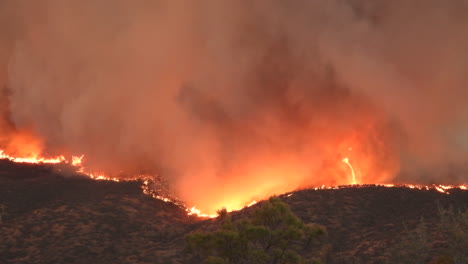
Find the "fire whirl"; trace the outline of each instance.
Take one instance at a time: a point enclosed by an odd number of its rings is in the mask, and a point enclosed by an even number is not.
[[[17,157],[6,154],[4,150],[0,149],[0,159],[5,159],[16,163],[39,164],[58,164],[62,163],[69,164],[74,168],[76,172],[85,175],[94,180],[113,181],[117,182],[124,181],[133,181],[138,180],[142,181],[142,192],[156,199],[166,202],[175,204],[185,210],[188,215],[193,215],[204,218],[213,218],[218,215],[212,212],[208,213],[201,210],[194,206],[189,207],[183,202],[176,197],[172,197],[162,189],[154,187],[155,183],[154,176],[150,175],[141,175],[128,179],[122,179],[114,177],[110,177],[104,174],[91,172],[86,170],[83,164],[84,155],[78,156],[72,156],[70,160],[61,155],[56,157],[42,157],[39,155],[32,155],[25,157]],[[317,187],[313,187],[314,190],[325,190],[351,188],[362,188],[370,186],[377,186],[390,188],[401,187],[420,190],[435,190],[441,193],[448,194],[454,189],[468,190],[468,185],[438,185],[434,184],[430,185],[406,184],[381,184],[361,185],[357,183],[355,172],[353,167],[350,163],[349,158],[345,158],[341,161],[349,166],[351,173],[350,185],[328,186],[324,185]],[[226,208],[228,212],[235,211],[255,205],[258,201],[255,200],[243,206]],[[290,197],[294,194],[290,192],[282,195],[286,197]]]
[[[352,179],[351,184],[355,184],[357,183],[356,180],[354,169],[350,163],[348,158],[345,158],[341,161],[343,162],[349,166],[351,171]]]

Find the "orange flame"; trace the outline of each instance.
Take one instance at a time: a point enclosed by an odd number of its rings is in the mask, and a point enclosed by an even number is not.
[[[348,165],[351,171],[352,179],[351,184],[355,184],[357,183],[356,180],[354,169],[350,163],[348,158],[345,158],[341,161]]]
[[[204,217],[213,218],[217,217],[217,214],[208,214],[204,213],[200,210],[195,207],[197,206],[193,206],[192,208],[186,210],[188,213],[188,215],[196,215],[199,217]],[[250,207],[258,203],[256,202],[258,201],[254,200],[248,204],[244,206],[228,209],[225,210],[228,212],[238,211],[248,207]]]
[[[111,177],[101,173],[96,173],[87,171],[83,164],[84,155],[78,156],[72,156],[70,160],[61,155],[56,157],[41,157],[38,153],[30,152],[26,157],[19,157],[12,155],[6,154],[5,150],[0,149],[0,159],[6,159],[16,163],[45,164],[51,164],[66,163],[76,168],[76,171],[95,180],[115,181],[116,182],[122,181],[122,179]],[[190,207],[186,207],[185,204],[176,199],[171,198],[156,194],[150,190],[149,183],[150,176],[141,175],[128,180],[132,180],[143,179],[142,189],[144,193],[162,201],[173,203],[185,209],[188,215],[194,215],[205,218],[213,218],[217,216],[216,214],[210,214],[202,211],[195,206]],[[389,188],[396,187],[403,187],[421,190],[435,190],[441,193],[448,194],[454,189],[468,190],[468,185],[462,185],[457,186],[453,185],[426,185],[404,184],[378,184],[372,186],[380,186]],[[356,175],[353,167],[350,163],[349,158],[344,158],[342,162],[348,165],[351,171],[352,180],[351,181],[352,186],[329,186],[323,185],[319,187],[315,187],[314,190],[318,190],[335,189],[355,187],[356,188],[368,186],[366,185],[357,185]],[[236,203],[235,198],[230,206],[225,206],[228,212],[236,211],[253,205],[257,203],[256,199],[243,205],[240,203]],[[285,193],[284,196],[289,197],[293,195],[293,193]],[[265,197],[268,195],[266,192]]]
[[[72,159],[72,166],[80,166],[82,165],[82,161],[84,157],[84,155],[80,155],[82,156],[73,156]]]
[[[64,156],[59,156],[50,158],[38,157],[37,155],[33,155],[26,157],[16,157],[5,154],[5,151],[0,149],[0,159],[7,159],[13,162],[19,163],[23,163],[40,164],[38,163],[55,164],[60,163],[66,160]]]

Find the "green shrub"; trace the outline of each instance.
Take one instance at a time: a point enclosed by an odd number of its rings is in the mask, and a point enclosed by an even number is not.
[[[218,214],[222,222],[221,227],[217,230],[210,232],[196,232],[187,236],[187,247],[194,257],[204,263],[217,264],[255,263],[260,264],[275,263],[279,264],[294,263],[319,263],[318,261],[305,257],[305,252],[310,252],[312,244],[320,237],[326,235],[325,229],[321,226],[314,224],[304,224],[291,210],[288,205],[284,203],[274,196],[253,212],[253,217],[242,219],[234,223],[226,210],[219,210]]]

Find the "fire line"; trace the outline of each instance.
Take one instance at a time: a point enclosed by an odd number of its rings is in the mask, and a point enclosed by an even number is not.
[[[16,163],[43,164],[50,164],[67,163],[76,168],[76,172],[83,174],[95,180],[115,181],[117,182],[131,180],[143,180],[143,184],[142,189],[144,193],[162,201],[174,203],[184,209],[188,215],[194,215],[205,218],[213,218],[217,216],[216,214],[207,214],[196,208],[195,206],[189,207],[177,199],[162,196],[154,192],[152,192],[149,185],[151,177],[146,177],[143,175],[130,179],[121,179],[107,176],[104,174],[97,174],[86,171],[82,163],[85,155],[77,156],[72,156],[71,161],[63,156],[48,158],[42,157],[39,155],[33,155],[29,157],[17,157],[6,154],[4,150],[0,148],[0,159],[6,159]],[[456,186],[454,185],[428,185],[406,184],[376,184],[373,186],[380,186],[389,188],[396,187],[403,187],[421,190],[435,190],[441,193],[449,194],[452,189],[468,190],[468,185],[464,184]],[[365,185],[358,185],[356,181],[354,169],[350,163],[348,158],[344,158],[342,162],[347,164],[351,170],[352,180],[352,185],[357,188],[361,187],[365,187]],[[349,188],[349,186],[327,186],[323,185],[320,187],[316,187],[312,189],[319,190]],[[227,211],[235,211],[246,207],[250,207],[258,202],[253,200],[251,203],[239,208],[232,209]],[[291,197],[292,193],[287,194],[283,194],[287,197]]]

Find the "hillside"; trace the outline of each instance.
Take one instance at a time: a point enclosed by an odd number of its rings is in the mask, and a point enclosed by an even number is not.
[[[195,230],[212,229],[218,224],[216,219],[206,220],[188,216],[183,210],[175,205],[154,199],[142,193],[139,182],[119,182],[97,181],[71,174],[66,175],[50,165],[36,165],[16,164],[6,161],[0,161],[0,204],[5,210],[0,210],[2,221],[0,225],[0,263],[110,263],[187,263],[184,241],[185,234]],[[438,208],[468,208],[468,191],[453,190],[448,195],[432,190],[416,190],[402,187],[392,188],[370,186],[361,188],[349,188],[329,190],[304,190],[280,196],[304,222],[313,222],[325,225],[329,234],[328,241],[331,245],[329,263],[382,263],[386,249],[398,240],[405,227],[410,229],[416,226],[422,217],[431,229],[439,220]],[[234,219],[247,216],[259,204],[232,214]],[[437,250],[439,241],[434,238],[432,242]]]

